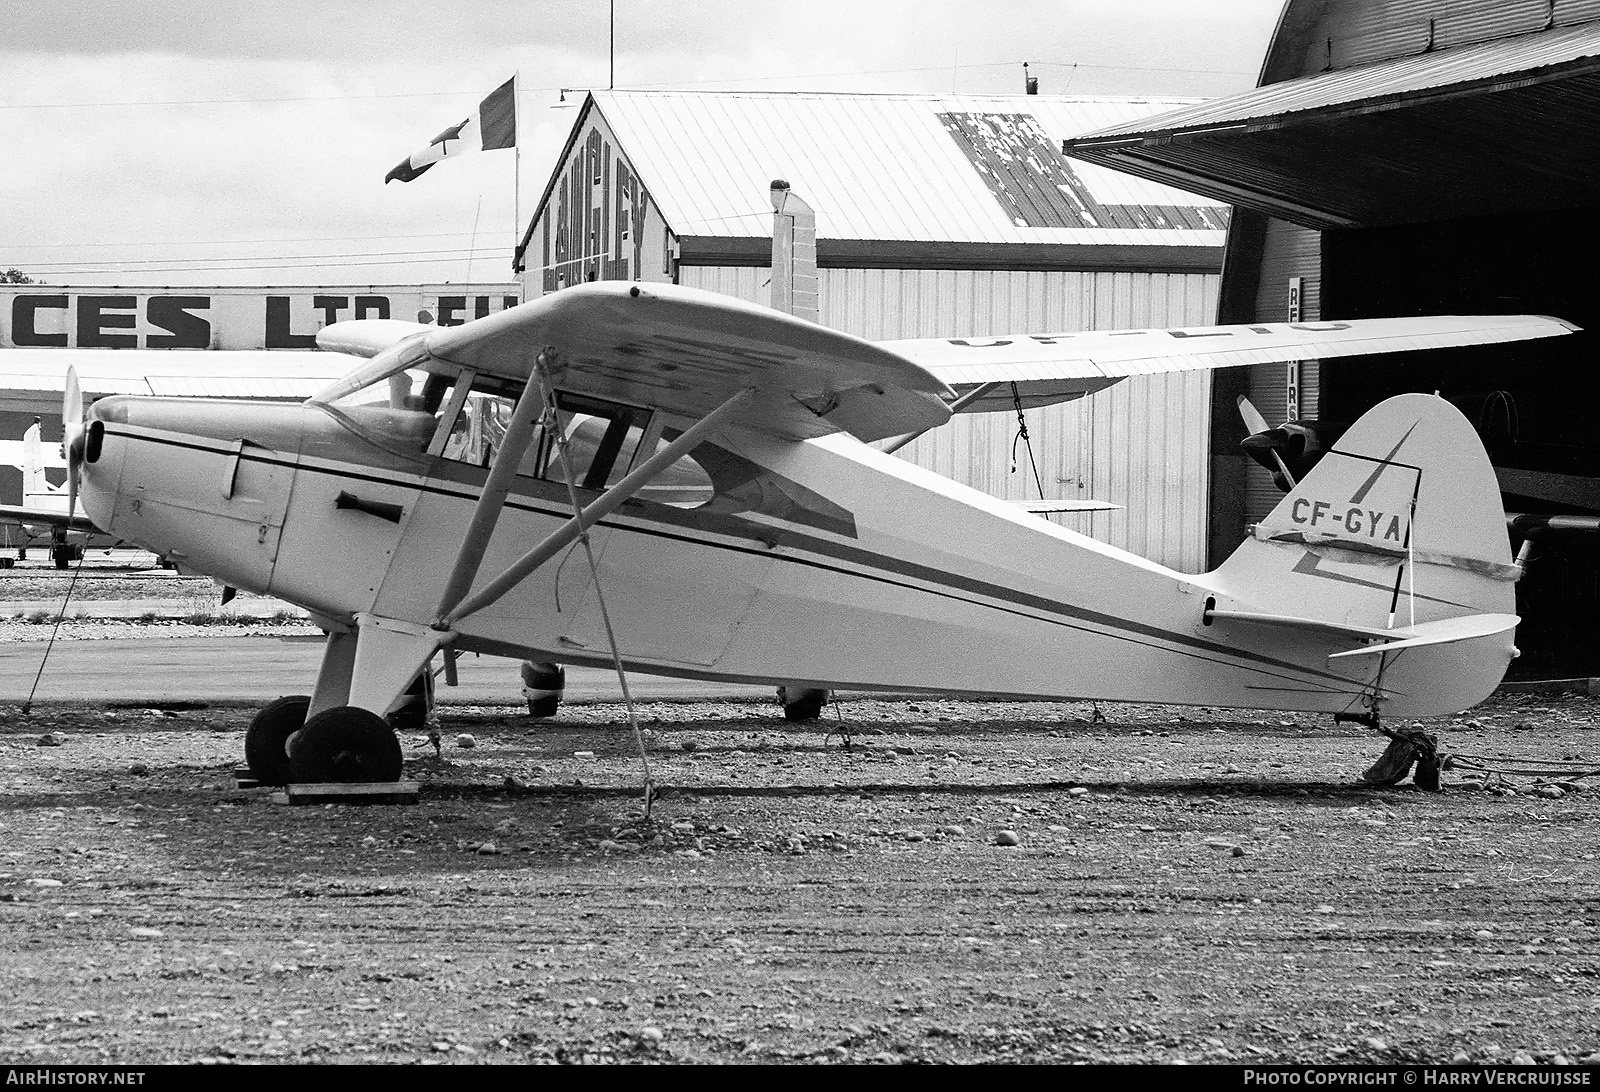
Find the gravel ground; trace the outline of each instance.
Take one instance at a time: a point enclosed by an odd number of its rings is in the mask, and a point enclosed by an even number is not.
[[[855,743],[784,725],[770,705],[727,703],[643,706],[659,800],[645,821],[638,754],[618,706],[568,706],[555,722],[531,722],[515,709],[448,709],[440,758],[421,736],[403,741],[422,799],[414,807],[285,806],[230,779],[251,709],[0,708],[0,976],[0,1061],[15,1063],[251,1061],[874,1062],[1600,1062],[1599,793],[1578,787],[1481,785],[1449,772],[1442,795],[1356,782],[1383,742],[1362,730],[1272,715],[1117,706],[1098,724],[1085,704],[852,701],[826,726],[851,728]],[[1585,696],[1503,695],[1470,715],[1432,725],[1456,753],[1594,760],[1600,709]]]
[[[1590,784],[1447,774],[1444,794],[1360,784],[1383,741],[1318,719],[1207,710],[1108,705],[1101,724],[1087,704],[848,700],[815,729],[786,726],[771,705],[709,702],[641,707],[659,799],[644,817],[640,757],[619,706],[570,704],[555,721],[532,722],[517,708],[445,708],[440,756],[422,736],[404,739],[417,807],[288,806],[231,778],[252,708],[123,708],[87,705],[0,706],[0,977],[0,1063],[328,1061],[785,1062],[1600,1062],[1599,795]],[[91,554],[77,580],[59,638],[315,632],[299,618],[242,595],[228,618],[212,582],[149,569],[147,559]],[[1578,694],[1511,692],[1466,715],[1432,724],[1449,752],[1600,764],[1600,705]],[[38,604],[64,595],[69,577],[32,562],[0,573],[0,642],[49,638]]]

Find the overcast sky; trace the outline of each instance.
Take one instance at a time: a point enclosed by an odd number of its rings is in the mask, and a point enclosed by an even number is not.
[[[609,0],[270,0],[239,6],[189,0],[0,0],[0,131],[7,137],[0,163],[0,262],[53,282],[75,284],[374,284],[508,280],[516,154],[502,150],[445,162],[410,184],[382,182],[388,170],[519,72],[522,215],[531,215],[577,113],[557,106],[561,87],[572,104],[590,87],[607,87]],[[818,0],[615,0],[615,85],[619,88],[1010,94],[1022,91],[1022,61],[1030,62],[1045,94],[1211,97],[1252,87],[1282,0],[1057,0],[1053,2]]]

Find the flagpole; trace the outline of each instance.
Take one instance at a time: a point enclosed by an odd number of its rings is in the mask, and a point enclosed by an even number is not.
[[[520,104],[518,100],[520,69],[514,72],[512,84],[513,88],[514,191],[514,215],[513,254],[517,254],[517,249],[521,244],[522,235],[520,217],[520,166],[522,150],[522,142],[520,136]],[[519,288],[518,294],[519,302],[526,300],[526,254],[523,255],[522,270],[517,271]]]

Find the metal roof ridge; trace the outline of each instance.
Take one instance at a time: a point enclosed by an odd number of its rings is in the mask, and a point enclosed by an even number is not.
[[[1164,95],[1075,95],[938,92],[855,92],[833,91],[767,91],[743,89],[725,90],[705,90],[681,88],[652,88],[638,89],[615,88],[588,91],[594,97],[645,96],[672,96],[765,98],[776,100],[809,98],[856,99],[892,99],[908,101],[990,100],[995,101],[1027,100],[1044,101],[1058,104],[1077,103],[1106,103],[1133,104],[1150,102],[1199,103],[1211,101],[1203,97]]]

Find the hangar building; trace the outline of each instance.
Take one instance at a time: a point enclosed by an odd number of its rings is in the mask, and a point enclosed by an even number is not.
[[[1600,329],[1600,276],[1593,258],[1600,240],[1600,179],[1593,135],[1600,120],[1600,0],[1287,0],[1254,91],[1107,128],[1064,142],[1068,156],[1229,201],[1236,206],[1220,293],[1220,321],[1282,320],[1295,312],[1307,320],[1433,313],[1545,313]],[[1586,333],[1549,342],[1433,353],[1423,361],[1376,357],[1301,371],[1299,416],[1349,422],[1381,398],[1401,390],[1439,390],[1480,426],[1511,511],[1600,512],[1600,432],[1592,425],[1600,394],[1595,335]],[[1526,671],[1574,649],[1565,669],[1593,676],[1593,611],[1600,602],[1600,535],[1545,537],[1518,593]],[[1242,458],[1235,445],[1244,432],[1232,402],[1246,392],[1272,423],[1286,417],[1289,378],[1281,365],[1218,374],[1212,405],[1211,557],[1221,557],[1278,496],[1264,472]]]
[[[1200,325],[1214,321],[1227,205],[1060,157],[1062,137],[1168,110],[1179,102],[1023,96],[1004,97],[595,91],[586,98],[517,253],[526,299],[594,278],[670,281],[768,303],[772,223],[769,184],[780,177],[817,211],[820,319],[827,325],[873,339]],[[1095,398],[1027,413],[1045,497],[1102,500],[1126,506],[1122,511],[1057,517],[1061,522],[1174,567],[1196,571],[1203,566],[1210,377],[1190,374],[1131,379]],[[964,415],[904,450],[914,461],[991,493],[1019,500],[1039,496],[1011,414]]]

